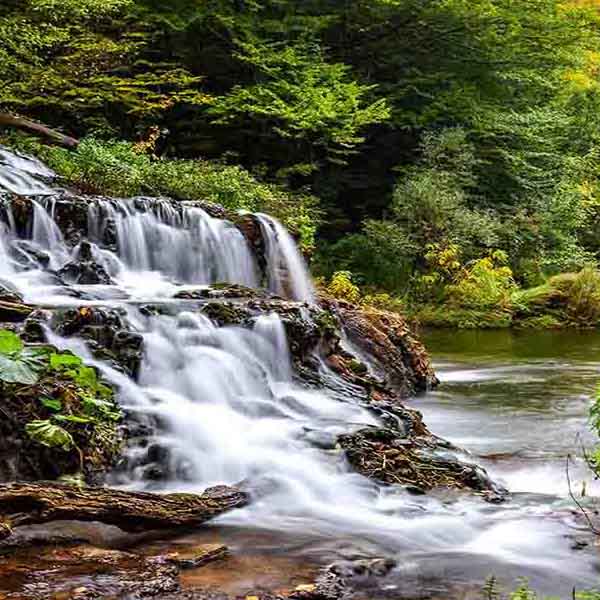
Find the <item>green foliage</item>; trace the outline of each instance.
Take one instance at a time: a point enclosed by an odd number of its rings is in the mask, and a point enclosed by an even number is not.
[[[18,336],[12,332],[5,330],[0,330],[0,382],[11,383],[33,384],[37,382],[40,374],[44,368],[47,354],[47,350],[40,348],[26,348]]]
[[[446,287],[446,292],[449,303],[459,307],[483,310],[490,308],[495,308],[501,310],[507,310],[511,308],[511,294],[516,288],[512,272],[506,264],[508,256],[501,251],[496,251],[483,258],[477,260],[470,264],[462,271],[453,284]]]
[[[353,304],[357,304],[360,300],[361,296],[359,287],[354,284],[351,279],[352,275],[349,271],[339,271],[334,274],[326,289],[327,293],[335,298],[346,301]]]
[[[25,428],[27,435],[33,440],[45,446],[52,448],[60,448],[66,451],[71,450],[75,445],[72,435],[64,429],[49,420],[35,420],[28,423]]]
[[[182,200],[201,200],[217,203],[232,211],[242,210],[266,212],[278,218],[290,229],[298,233],[304,250],[309,251],[314,247],[314,238],[320,215],[315,197],[299,192],[293,193],[279,185],[261,182],[241,167],[212,161],[196,160],[154,160],[131,143],[113,141],[103,142],[94,138],[87,138],[81,141],[76,151],[44,146],[24,137],[12,137],[12,145],[44,159],[48,165],[68,182],[90,192],[125,197],[147,194],[170,196]]]
[[[236,57],[252,66],[262,81],[253,85],[245,86],[237,85],[227,94],[216,99],[208,111],[214,118],[213,124],[228,124],[251,121],[270,126],[280,137],[298,140],[308,140],[312,145],[324,147],[328,152],[328,160],[337,161],[365,140],[361,133],[366,126],[388,120],[390,113],[383,98],[370,103],[367,98],[374,86],[363,85],[352,79],[349,66],[338,63],[328,63],[321,48],[314,42],[291,44],[238,41],[239,49]]]

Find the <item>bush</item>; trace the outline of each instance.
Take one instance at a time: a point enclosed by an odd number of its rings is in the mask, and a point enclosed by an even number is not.
[[[352,274],[347,271],[339,271],[334,274],[326,289],[329,294],[335,298],[346,301],[353,304],[358,304],[361,298],[360,289],[352,281]]]
[[[457,278],[454,284],[447,286],[446,291],[448,302],[452,305],[464,308],[479,310],[492,309],[507,310],[511,309],[511,294],[517,289],[511,269],[506,265],[507,257],[503,251],[494,251],[488,256],[475,261],[465,268]]]

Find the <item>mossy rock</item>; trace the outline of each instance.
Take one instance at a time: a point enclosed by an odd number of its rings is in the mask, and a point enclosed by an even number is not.
[[[3,400],[3,417],[0,421],[0,480],[52,480],[80,473],[87,482],[101,482],[104,473],[115,463],[122,447],[121,423],[122,415],[116,402],[112,388],[98,376],[95,368],[86,366],[81,359],[69,353],[61,353],[49,346],[25,344],[21,343],[19,350],[10,351],[4,347],[0,373],[0,395]],[[11,369],[11,360],[19,369]]]

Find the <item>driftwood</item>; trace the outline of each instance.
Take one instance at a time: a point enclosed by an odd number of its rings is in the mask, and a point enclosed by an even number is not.
[[[34,307],[20,303],[8,302],[0,300],[0,322],[19,322],[23,321],[34,311]]]
[[[77,139],[70,137],[48,127],[25,118],[7,113],[0,112],[0,126],[8,126],[26,130],[36,135],[50,139],[56,143],[69,148],[75,148],[80,144]]]
[[[138,532],[156,529],[173,529],[185,526],[196,526],[224,512],[247,504],[247,494],[235,488],[223,486],[209,488],[202,495],[188,494],[172,494],[164,495],[141,492],[133,492],[102,488],[81,488],[71,485],[35,483],[10,483],[0,485],[0,540],[9,537],[14,527],[60,520],[97,521],[116,526],[127,532]]]

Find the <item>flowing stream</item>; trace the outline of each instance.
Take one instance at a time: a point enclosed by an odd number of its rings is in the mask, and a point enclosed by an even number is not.
[[[198,537],[219,535],[243,554],[286,556],[296,567],[323,564],[335,558],[393,556],[398,565],[367,598],[470,597],[492,572],[510,586],[523,574],[543,591],[568,597],[574,585],[588,589],[598,582],[598,559],[591,545],[573,551],[576,538],[586,533],[569,500],[565,474],[565,455],[578,450],[578,439],[588,444],[587,413],[600,368],[600,336],[593,334],[436,333],[426,337],[442,381],[441,389],[408,402],[422,411],[431,430],[472,452],[467,459],[483,464],[514,493],[506,504],[491,505],[474,496],[454,493],[414,496],[397,487],[381,487],[350,470],[335,446],[336,435],[378,420],[348,398],[343,402],[324,391],[308,390],[294,380],[284,330],[276,313],[257,317],[252,328],[216,327],[209,319],[182,306],[169,315],[149,316],[138,310],[139,301],[174,302],[175,292],[222,281],[258,286],[261,273],[244,237],[232,223],[211,217],[202,208],[185,206],[178,210],[166,201],[147,199],[113,201],[98,199],[88,205],[88,234],[93,258],[111,279],[102,285],[60,285],[56,273],[71,262],[80,260],[81,245],[69,248],[55,222],[57,200],[46,183],[53,175],[36,162],[0,152],[0,187],[34,197],[32,222],[25,235],[16,228],[9,210],[0,228],[0,281],[17,288],[29,302],[60,306],[86,303],[118,307],[125,311],[131,327],[144,336],[145,354],[138,383],[101,363],[96,363],[120,388],[120,402],[132,411],[163,424],[154,441],[168,451],[168,479],[160,489],[198,491],[213,483],[255,482],[262,490],[247,508],[225,515]],[[255,216],[265,236],[266,284],[273,292],[311,303],[314,292],[305,265],[290,236],[273,218],[261,214]],[[143,465],[135,454],[148,450],[131,448],[131,471],[119,474],[115,483],[132,488],[144,488]],[[90,356],[83,342],[49,335],[56,344]],[[572,468],[573,486],[579,491],[588,476],[580,460]],[[598,486],[588,481],[587,494],[598,494]],[[287,562],[280,572],[294,571]],[[229,583],[237,593],[235,575]]]

